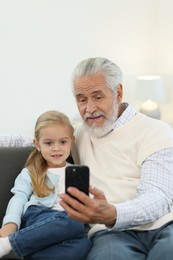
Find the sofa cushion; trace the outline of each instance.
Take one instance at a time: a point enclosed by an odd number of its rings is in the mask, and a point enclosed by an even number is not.
[[[11,189],[14,185],[14,181],[18,174],[21,172],[30,153],[33,149],[34,148],[30,146],[28,147],[0,147],[0,225],[2,224],[2,220],[5,214],[6,209],[8,202],[12,195],[10,191]]]

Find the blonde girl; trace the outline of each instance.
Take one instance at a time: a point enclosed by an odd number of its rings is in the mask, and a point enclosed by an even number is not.
[[[72,220],[63,209],[59,203],[60,199],[60,194],[64,192],[65,180],[65,167],[70,164],[67,162],[74,139],[74,130],[68,117],[62,113],[52,110],[44,113],[38,118],[35,126],[34,149],[31,153],[26,163],[26,167],[22,171],[15,180],[15,184],[11,191],[14,195],[9,202],[3,222],[3,226],[0,230],[0,258],[7,254],[12,250],[17,257],[27,259],[35,259],[50,260],[54,259],[69,260],[80,260],[85,259],[88,252],[91,246],[91,242],[86,238],[84,226],[82,223]]]

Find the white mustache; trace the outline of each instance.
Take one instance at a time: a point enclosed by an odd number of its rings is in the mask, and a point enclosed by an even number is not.
[[[84,119],[87,120],[88,118],[93,119],[100,116],[105,116],[105,113],[101,112],[96,112],[92,114],[88,112],[87,111],[84,115]]]

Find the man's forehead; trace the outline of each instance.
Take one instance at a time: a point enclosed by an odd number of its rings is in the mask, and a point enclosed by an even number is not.
[[[101,81],[97,80],[99,81],[94,81],[90,80],[92,81],[80,81],[76,82],[74,86],[74,90],[76,95],[92,94],[103,93],[105,90],[106,92],[107,87],[105,83],[106,82]]]
[[[88,88],[88,91],[83,90],[85,91],[75,91],[75,94],[78,96],[85,95],[86,94],[95,95],[103,93],[103,90],[101,89],[96,90],[92,89],[89,90]]]

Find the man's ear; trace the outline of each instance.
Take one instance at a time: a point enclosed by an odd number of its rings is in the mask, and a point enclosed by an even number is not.
[[[37,150],[40,151],[40,147],[39,142],[35,139],[34,138],[33,142]]]
[[[117,90],[117,97],[116,95],[117,102],[119,105],[122,101],[123,93],[123,87],[121,83],[119,85],[118,83]]]

